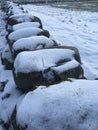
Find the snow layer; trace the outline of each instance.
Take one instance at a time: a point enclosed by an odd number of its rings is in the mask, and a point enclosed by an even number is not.
[[[16,51],[17,50],[21,50],[25,49],[29,50],[33,50],[42,48],[51,47],[54,45],[54,42],[50,39],[44,36],[32,36],[34,37],[24,38],[20,39],[15,42],[14,43],[12,48],[14,52],[14,49]]]
[[[30,14],[38,16],[42,21],[44,28],[45,28],[50,31],[51,37],[52,37],[59,43],[63,45],[72,46],[76,47],[79,49],[80,55],[82,59],[83,67],[85,71],[85,77],[87,77],[89,79],[93,79],[98,78],[98,12],[77,11],[72,10],[68,10],[64,9],[54,8],[50,6],[46,6],[30,5],[29,4],[23,6]]]
[[[5,24],[2,18],[4,17],[4,12],[3,14],[0,10],[0,130],[5,130],[2,127],[2,119],[5,123],[6,122],[8,121],[11,114],[13,110],[13,108],[14,108],[18,98],[19,98],[20,93],[17,89],[16,91],[16,86],[13,80],[12,73],[12,71],[10,70],[5,70],[3,65],[1,65],[1,54],[6,46],[5,34],[6,34],[5,28]],[[2,87],[2,83],[5,82],[8,84],[5,84],[4,91],[1,91]]]
[[[73,59],[72,61],[65,62],[67,63],[56,67],[53,67],[53,71],[54,70],[59,74],[64,72],[65,71],[70,70],[80,65],[79,64],[76,60]]]
[[[9,46],[10,45],[6,45],[6,46],[3,51],[2,53],[2,57],[3,59],[7,59],[10,63],[13,63],[13,61],[11,53]]]
[[[23,13],[23,12],[24,11],[19,8],[21,7],[16,4],[10,3],[9,7],[9,11],[6,13],[10,16],[11,15]]]
[[[18,54],[16,58],[14,63],[15,73],[17,74],[19,72],[27,73],[35,71],[41,71],[53,66],[55,67],[59,61],[65,60],[65,64],[66,64],[66,60],[70,60],[74,59],[74,51],[66,49],[46,49],[44,50],[39,50],[31,52],[27,52],[25,51]],[[66,66],[66,70],[68,68],[67,64]],[[78,67],[78,64],[77,65]]]
[[[63,82],[59,84],[50,86],[51,87],[46,88],[42,86],[41,86],[33,92],[29,92],[24,98],[20,105],[20,106],[17,107],[17,122],[23,127],[27,126],[27,130],[75,130],[97,130],[98,126],[98,115],[97,117],[98,111],[98,81],[80,80],[76,81],[76,80],[71,81],[73,82]]]
[[[10,34],[8,37],[11,41],[16,41],[22,38],[30,37],[31,36],[35,36],[44,30],[40,29],[41,28],[28,27],[26,27],[28,28],[19,29],[11,33]]]
[[[18,23],[19,22],[27,22],[28,20],[28,22],[32,20],[32,19],[35,17],[31,15],[26,13],[21,13],[19,14],[15,14],[9,17],[11,19],[16,19]]]
[[[8,82],[5,87],[4,92],[0,93],[0,119],[1,119],[5,122],[7,122],[9,119],[11,115],[16,104],[18,99],[21,95],[21,91],[20,93],[16,88],[16,86],[14,82],[13,77],[10,77],[9,81]]]
[[[21,29],[27,27],[39,27],[41,25],[37,22],[22,22],[24,23],[20,23],[13,26],[13,31],[15,31],[19,29]]]

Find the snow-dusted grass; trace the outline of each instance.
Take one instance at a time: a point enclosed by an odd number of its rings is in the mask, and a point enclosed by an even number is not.
[[[97,64],[98,58],[98,18],[98,13],[96,12],[78,11],[72,11],[64,9],[54,8],[49,6],[45,6],[29,5],[30,4],[22,6],[27,10],[28,10],[30,14],[38,16],[42,21],[44,28],[45,28],[50,31],[51,37],[52,37],[59,43],[63,45],[74,46],[78,48],[82,59],[83,67],[85,71],[85,76],[89,79],[94,79],[98,77],[98,62]]]

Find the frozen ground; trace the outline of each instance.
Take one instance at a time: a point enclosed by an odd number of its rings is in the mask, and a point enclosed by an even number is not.
[[[29,13],[37,16],[40,18],[41,18],[44,28],[50,31],[51,37],[57,41],[59,43],[63,45],[74,46],[78,48],[82,59],[83,67],[85,71],[85,76],[89,79],[93,79],[98,78],[98,14],[97,12],[77,11],[71,11],[63,9],[55,8],[54,8],[50,6],[45,6],[29,5],[25,5],[23,6],[27,11],[28,9]]]

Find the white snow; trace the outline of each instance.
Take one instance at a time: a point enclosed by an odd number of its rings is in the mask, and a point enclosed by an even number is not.
[[[27,4],[29,5],[23,5],[23,6],[30,14],[35,15],[41,19],[44,27],[45,28],[50,31],[51,37],[52,37],[59,43],[63,45],[72,46],[76,47],[79,49],[80,55],[82,59],[83,67],[85,70],[85,77],[87,77],[89,79],[94,79],[98,77],[98,12],[94,12],[80,11],[69,10],[57,8],[52,7],[47,5],[48,6],[43,6],[33,5]]]
[[[53,67],[53,71],[54,69],[58,74],[59,72],[59,74],[64,72],[65,71],[72,69],[80,65],[78,61],[77,63],[77,61],[73,59],[72,61],[65,62],[67,63],[56,67]]]
[[[30,37],[31,36],[35,36],[44,30],[41,30],[43,29],[32,27],[26,27],[28,28],[19,29],[9,34],[8,38],[12,41],[16,41],[22,38]]]
[[[37,22],[22,22],[24,23],[20,23],[13,26],[13,31],[15,31],[19,29],[21,29],[27,27],[39,27],[41,25]]]
[[[31,52],[29,52],[25,51],[18,54],[14,62],[15,73],[17,74],[19,72],[27,73],[35,71],[41,71],[50,67],[56,66],[56,63],[62,60],[70,60],[74,59],[74,51],[66,49],[46,49],[44,50],[39,50]],[[67,69],[69,65],[68,66],[66,65],[66,69]],[[66,62],[64,63],[66,64]]]
[[[97,130],[98,122],[98,115],[97,117],[98,109],[98,81],[74,80],[71,82],[63,82],[59,84],[55,85],[53,85],[47,88],[43,87],[40,87],[34,91],[27,94],[26,95],[18,108],[17,115],[17,120],[19,124],[21,124],[22,127],[25,127],[27,124],[27,129],[25,130],[63,130],[67,129],[66,130],[72,129],[70,130]]]
[[[2,53],[2,57],[3,59],[7,59],[10,63],[13,63],[13,61],[11,53],[9,46],[10,45],[6,45]]]
[[[16,88],[16,86],[12,77],[11,76],[7,84],[6,85],[3,93],[0,93],[0,118],[5,122],[6,122],[10,119],[9,118],[11,115],[15,106],[18,99],[21,95],[21,91],[20,93]],[[6,97],[7,94],[10,94],[9,97]]]
[[[5,38],[6,31],[5,30],[5,21],[4,23],[3,19],[5,15],[3,12],[2,13],[0,9],[0,82],[5,81],[9,79],[11,74],[12,74],[11,71],[7,70],[4,70],[4,67],[1,63],[1,55],[6,46],[7,42]]]
[[[52,85],[47,88],[45,86],[41,86],[37,89],[26,94],[27,95],[21,93],[17,89],[12,77],[12,70],[4,70],[4,66],[2,64],[0,59],[0,82],[9,80],[5,87],[3,92],[0,91],[0,119],[3,119],[5,122],[8,121],[11,114],[16,104],[17,104],[17,120],[19,124],[24,127],[27,125],[27,130],[67,130],[98,130],[98,80],[74,80],[70,78],[71,82],[68,81],[60,83],[61,84]],[[72,11],[67,10],[54,8],[49,6],[22,5],[28,10],[30,14],[33,14],[41,18],[42,22],[44,26],[50,33],[52,38],[56,40],[59,43],[63,45],[74,46],[78,48],[82,59],[83,67],[85,71],[85,76],[89,79],[93,79],[98,78],[98,12]],[[46,65],[44,58],[48,60],[50,53],[43,55],[46,57],[40,57],[40,53],[34,57],[38,57],[40,59],[33,59],[35,65],[35,69],[42,69],[44,65],[44,67],[49,67],[50,64],[54,63],[59,57],[56,59],[57,56],[62,56],[60,50],[56,57],[54,57],[54,54],[51,60],[50,58]],[[6,44],[6,40],[5,40],[4,36],[6,32],[4,28],[4,22],[1,18],[3,13],[0,11],[0,57],[2,52],[2,51]],[[70,54],[69,52],[63,55],[65,57],[69,56],[73,63],[73,51],[70,50]],[[25,64],[26,60],[24,56],[21,62],[17,63],[17,66]],[[11,95],[7,98],[3,98],[9,93]],[[59,73],[63,70],[65,66],[61,67]],[[30,60],[27,64],[31,64],[32,61],[30,56]],[[0,125],[0,130],[4,130],[1,124]],[[22,69],[21,66],[17,69]],[[73,65],[76,65],[75,61]],[[42,68],[39,68],[40,65]],[[52,59],[54,60],[52,63]],[[69,65],[66,67],[70,67]],[[21,21],[21,19],[18,20]],[[21,60],[21,54],[20,57]]]
[[[19,6],[12,4],[14,5],[10,5],[10,8],[12,9],[9,9],[8,14],[11,15],[23,13],[23,9],[22,11]]]
[[[26,13],[21,13],[19,14],[15,14],[9,17],[9,18],[14,19],[15,19],[19,22],[27,22],[28,20],[28,22],[32,20],[32,19],[35,17],[31,15]]]
[[[24,38],[20,39],[15,42],[14,43],[12,47],[13,51],[16,50],[25,50],[23,49],[33,50],[42,48],[51,47],[54,45],[54,42],[50,39],[44,36],[34,36],[32,37]]]
[[[9,15],[14,14],[18,14],[23,13],[23,10],[20,10],[20,8],[15,8],[14,6],[14,9],[8,12]]]
[[[19,9],[22,7],[20,6],[19,6],[16,4],[12,2],[7,2],[6,5],[7,5],[9,9],[7,13],[9,15],[17,14],[22,13],[23,13],[23,10]]]

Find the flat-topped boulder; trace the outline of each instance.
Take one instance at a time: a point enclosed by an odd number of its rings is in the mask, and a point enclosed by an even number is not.
[[[82,78],[83,76],[83,71],[81,66],[80,61],[75,58],[75,51],[74,51],[70,49],[66,49],[62,47],[59,48],[43,49],[29,52],[25,51],[18,54],[15,60],[14,65],[14,72],[13,70],[14,78],[15,82],[18,88],[23,89],[21,90],[33,89],[37,86],[35,85],[47,84],[47,85],[56,83],[57,82],[61,82],[59,81],[65,80],[68,78]],[[78,58],[79,59],[81,58],[79,57],[81,56],[77,55]]]
[[[15,42],[14,43],[12,47],[12,53],[14,58],[15,58],[17,54],[23,51],[34,51],[34,50],[47,48],[57,46],[57,43],[49,38],[48,38],[44,36],[34,36],[32,37],[24,38],[20,39]]]
[[[31,27],[29,27],[27,28],[19,29],[9,34],[8,39],[9,44],[11,47],[13,43],[18,40],[22,38],[25,38],[33,36],[37,36],[38,34],[38,36],[43,35],[47,37],[51,36],[50,35],[48,31],[43,29]]]

